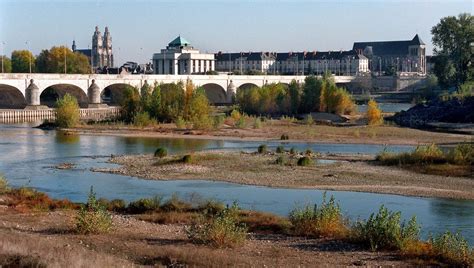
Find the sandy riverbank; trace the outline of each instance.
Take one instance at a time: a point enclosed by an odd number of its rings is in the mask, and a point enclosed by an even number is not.
[[[68,131],[80,134],[95,135],[108,135],[134,137],[153,137],[206,139],[237,140],[251,140],[255,141],[276,140],[280,140],[281,135],[285,134],[289,136],[289,141],[294,142],[339,143],[373,144],[414,145],[437,143],[438,144],[452,144],[462,142],[472,142],[472,136],[468,135],[433,132],[395,126],[376,126],[372,127],[364,126],[358,126],[344,127],[321,125],[306,125],[295,122],[287,122],[280,120],[269,120],[260,128],[256,129],[250,126],[246,128],[236,128],[226,125],[216,130],[203,131],[199,130],[189,130],[177,129],[174,124],[161,124],[155,127],[141,128],[125,125],[106,125],[108,124],[85,125],[79,126],[73,129],[66,129]]]
[[[221,181],[243,184],[290,188],[306,188],[328,190],[356,191],[393,194],[412,196],[450,198],[474,200],[474,180],[470,178],[437,176],[417,173],[396,167],[379,166],[369,161],[374,156],[354,156],[348,155],[316,156],[315,158],[335,159],[339,161],[332,163],[316,163],[306,167],[297,166],[294,158],[287,153],[287,159],[293,161],[293,165],[281,165],[275,164],[277,155],[271,153],[264,155],[249,153],[216,151],[194,153],[195,161],[189,165],[175,161],[180,156],[169,156],[161,160],[150,155],[134,155],[114,156],[109,161],[120,165],[120,167],[111,169],[94,169],[94,171],[114,173],[154,180],[182,180],[199,179]]]

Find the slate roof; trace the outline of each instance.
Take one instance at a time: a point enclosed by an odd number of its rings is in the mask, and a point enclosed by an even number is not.
[[[177,37],[167,45],[171,47],[190,46],[190,43],[185,39],[180,36]]]
[[[91,49],[76,49],[75,52],[79,52],[79,53],[83,54],[88,57],[91,57]]]
[[[408,47],[412,45],[426,45],[419,37],[417,33],[412,40],[396,41],[386,41],[364,42],[355,42],[353,46],[353,50],[360,51],[364,51],[365,47],[371,46],[373,54],[381,56],[386,55],[408,55]]]
[[[284,52],[280,53],[262,52],[252,52],[230,53],[226,53],[218,52],[215,56],[216,61],[235,61],[242,57],[246,60],[250,60],[255,61],[255,60],[274,59],[277,61],[284,61],[291,60],[289,61],[312,60],[317,60],[334,59],[338,60],[343,59],[350,57],[354,59],[366,59],[365,55],[358,54],[356,51],[353,50],[349,51],[334,51],[320,52],[316,51],[310,52]]]
[[[235,61],[242,57],[245,60],[249,60],[253,61],[275,59],[275,57],[274,53],[268,52],[250,52],[230,53],[224,53],[220,52],[215,54],[215,59],[218,61]]]

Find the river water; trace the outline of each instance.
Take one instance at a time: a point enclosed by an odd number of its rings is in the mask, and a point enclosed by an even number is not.
[[[297,205],[322,201],[323,190],[288,189],[252,186],[202,180],[176,181],[153,181],[112,174],[90,172],[90,167],[109,167],[114,165],[105,162],[111,154],[130,154],[151,153],[159,146],[166,146],[171,153],[189,151],[220,149],[254,151],[262,142],[252,142],[188,139],[150,138],[137,138],[106,136],[78,135],[65,135],[55,131],[48,131],[32,128],[30,124],[25,123],[13,125],[0,125],[0,173],[4,174],[11,186],[29,186],[45,192],[55,198],[68,198],[74,201],[82,202],[86,201],[88,191],[92,185],[99,196],[110,199],[119,198],[128,201],[159,195],[166,197],[176,194],[184,198],[212,198],[228,203],[236,201],[243,207],[285,215]],[[470,242],[474,244],[474,201],[468,201],[433,198],[422,198],[383,194],[337,191],[328,191],[328,195],[334,195],[339,202],[345,214],[352,219],[366,218],[383,204],[392,210],[400,210],[405,219],[415,215],[422,226],[422,234],[425,239],[431,233],[439,233],[445,230],[460,231]],[[286,143],[285,148],[294,147],[299,150],[311,149],[316,152],[353,153],[374,154],[383,150],[386,146],[378,145],[295,143]],[[64,162],[75,163],[75,168],[68,170],[59,170],[51,167]],[[397,152],[412,150],[412,146],[387,146],[388,150]],[[280,141],[266,143],[271,147],[281,145]]]

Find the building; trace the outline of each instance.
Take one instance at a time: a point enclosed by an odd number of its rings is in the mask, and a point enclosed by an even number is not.
[[[359,75],[369,73],[369,66],[368,59],[364,56],[353,50],[352,51],[322,52],[297,52],[277,53],[265,52],[231,53],[224,53],[220,52],[216,54],[216,71],[246,74],[257,74],[261,73],[268,74],[293,75],[323,74],[328,72],[337,75]]]
[[[216,70],[215,69],[215,63],[214,54],[202,53],[198,50],[192,47],[190,43],[179,35],[178,37],[171,41],[165,49],[162,49],[160,53],[155,53],[153,56],[153,63],[155,74],[172,74],[176,75],[181,74],[202,74]]]
[[[83,54],[88,57],[92,67],[95,70],[106,67],[114,67],[114,60],[112,48],[112,38],[107,26],[105,28],[104,37],[98,29],[98,26],[95,26],[95,31],[92,37],[92,49],[77,49],[76,46],[75,40],[73,41],[72,50]]]
[[[369,67],[372,73],[380,75],[426,75],[426,44],[420,39],[418,35],[416,35],[412,40],[398,41],[357,42],[355,42],[353,46],[353,50],[357,51],[365,56],[369,59]]]

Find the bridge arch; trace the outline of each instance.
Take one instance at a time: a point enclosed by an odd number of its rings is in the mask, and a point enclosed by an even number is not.
[[[203,88],[208,99],[211,104],[222,104],[227,102],[226,93],[225,89],[221,86],[217,84],[213,83],[208,83],[201,86]]]
[[[102,103],[104,103],[110,105],[120,105],[121,102],[123,98],[125,90],[128,88],[134,88],[133,86],[127,83],[117,83],[109,85],[102,89],[101,93],[101,97]]]
[[[244,83],[239,86],[238,85],[237,91],[240,90],[246,90],[256,87],[260,87],[256,84],[252,83],[248,82],[250,83]]]
[[[25,98],[22,92],[17,88],[13,86],[4,84],[0,84],[0,109],[22,109],[26,107],[27,103]]]
[[[86,94],[83,89],[76,85],[68,84],[54,84],[43,89],[40,93],[40,104],[45,105],[49,107],[55,107],[57,99],[61,98],[67,93],[73,96],[77,99],[78,103],[81,108],[87,108],[88,104],[88,98]]]

